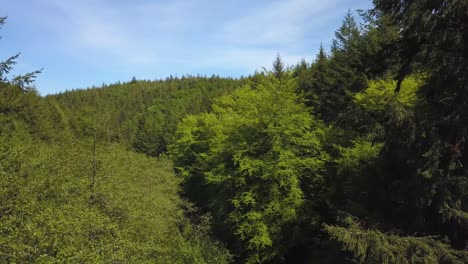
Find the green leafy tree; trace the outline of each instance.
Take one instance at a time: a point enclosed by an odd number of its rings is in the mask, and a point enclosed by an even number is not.
[[[322,180],[323,165],[328,156],[322,151],[320,139],[324,132],[323,124],[312,118],[294,91],[294,81],[280,81],[275,78],[258,84],[254,90],[249,86],[236,90],[232,95],[219,98],[213,106],[213,113],[189,117],[183,120],[178,129],[175,142],[171,147],[171,153],[175,160],[175,166],[183,176],[190,189],[201,188],[198,192],[191,195],[205,194],[198,197],[192,197],[201,204],[208,207],[213,212],[215,219],[221,219],[223,226],[232,232],[235,238],[234,246],[249,263],[264,262],[280,258],[287,248],[282,242],[288,236],[286,227],[294,223],[303,200],[303,195],[300,184],[301,179],[320,186]]]
[[[34,82],[36,76],[42,71],[40,70],[36,71],[22,75],[16,76],[12,78],[9,78],[8,75],[10,73],[20,54],[19,53],[15,55],[0,63],[0,80],[3,85],[9,84],[14,85],[20,87],[24,91],[28,91],[26,90],[33,88],[29,86]],[[0,17],[0,30],[4,25],[7,17]]]

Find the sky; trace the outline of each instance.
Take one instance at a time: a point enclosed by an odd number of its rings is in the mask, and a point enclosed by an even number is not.
[[[130,81],[134,75],[137,79],[163,79],[171,75],[180,76],[185,74],[210,76],[214,74],[229,77],[247,76],[264,67],[269,68],[278,52],[287,65],[294,65],[302,59],[312,62],[321,43],[328,49],[334,36],[334,32],[341,24],[344,16],[348,10],[367,9],[371,7],[371,0],[171,0],[1,0],[0,16],[9,16],[0,33],[0,62],[20,52],[22,53],[12,74],[20,74],[43,68],[35,84],[41,96],[62,91],[114,83],[118,81]]]

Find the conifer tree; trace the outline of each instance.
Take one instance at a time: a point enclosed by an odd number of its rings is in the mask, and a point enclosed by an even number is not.
[[[334,56],[341,56],[340,58],[345,66],[349,67],[359,65],[359,50],[358,50],[361,34],[360,30],[354,17],[351,11],[352,10],[348,10],[343,21],[341,26],[335,33],[335,39],[333,40],[331,49]]]
[[[39,70],[29,73],[23,75],[19,75],[9,79],[8,73],[9,74],[13,68],[13,66],[16,62],[20,55],[20,53],[10,57],[6,60],[0,63],[0,82],[4,84],[10,84],[18,87],[25,92],[33,88],[28,85],[32,85],[36,77],[42,70]],[[6,21],[7,17],[0,17],[0,29],[3,27]]]
[[[468,233],[467,224],[468,192],[467,149],[466,142],[468,127],[467,110],[468,68],[465,44],[468,40],[466,35],[468,7],[466,1],[396,1],[376,0],[373,13],[389,20],[393,28],[399,28],[399,35],[384,47],[395,56],[394,64],[388,67],[395,80],[383,90],[381,85],[378,98],[385,99],[368,101],[379,115],[385,129],[383,147],[377,163],[379,167],[374,176],[374,193],[368,193],[372,206],[366,208],[377,211],[373,220],[381,223],[375,225],[367,221],[366,226],[373,228],[373,232],[353,229],[325,228],[333,237],[341,242],[363,262],[440,263],[463,263],[467,261],[466,254]],[[406,81],[410,83],[416,73],[423,77],[414,91],[412,86],[405,86]],[[398,232],[399,236],[374,230],[380,228]],[[367,90],[368,96],[375,87],[371,85]],[[384,111],[378,109],[387,104]]]
[[[280,55],[278,53],[273,63],[272,72],[275,77],[279,80],[283,78],[286,72],[285,66]]]
[[[468,41],[467,29],[468,5],[467,1],[421,1],[375,1],[376,9],[391,16],[393,23],[402,29],[399,40],[394,44],[398,53],[400,71],[396,74],[395,92],[401,94],[402,84],[407,74],[419,70],[428,75],[428,79],[422,87],[420,95],[426,104],[418,108],[412,113],[397,111],[389,118],[385,152],[388,185],[396,187],[395,183],[400,182],[403,188],[389,188],[388,192],[398,193],[399,197],[393,196],[392,203],[405,202],[397,210],[401,221],[405,222],[408,216],[413,219],[407,227],[421,232],[447,235],[454,246],[464,249],[468,243],[467,215],[468,207],[468,155],[466,142],[468,127],[467,93],[468,89],[468,60],[465,45]]]

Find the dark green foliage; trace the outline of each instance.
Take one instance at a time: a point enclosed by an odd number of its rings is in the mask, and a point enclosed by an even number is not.
[[[386,126],[386,143],[384,155],[386,175],[385,182],[389,188],[385,192],[391,195],[390,211],[399,219],[392,219],[408,230],[431,234],[443,234],[448,236],[452,245],[461,248],[466,248],[468,236],[463,212],[468,209],[467,149],[466,145],[468,117],[467,106],[468,79],[466,74],[468,70],[466,47],[468,39],[467,31],[468,3],[464,1],[375,1],[377,11],[387,14],[398,28],[405,25],[395,46],[399,56],[399,70],[396,76],[395,92],[402,93],[404,88],[401,84],[408,73],[418,68],[429,76],[418,95],[426,103],[408,111],[395,111],[389,115],[389,121]]]
[[[279,54],[277,54],[277,55],[274,62],[273,63],[272,72],[276,79],[277,78],[279,80],[283,78],[286,72],[286,70],[283,62]]]
[[[331,67],[333,71],[333,76],[336,83],[336,87],[353,92],[357,91],[363,88],[363,86],[360,82],[361,68],[361,61],[359,48],[362,39],[360,30],[351,11],[348,11],[340,28],[335,33],[335,37],[331,49]]]
[[[398,230],[402,237],[385,234],[379,231],[369,231],[363,232],[351,229],[327,229],[360,259],[371,263],[384,261],[418,263],[463,263],[467,261],[465,252],[455,251],[448,246],[461,250],[466,250],[468,234],[466,220],[468,184],[466,140],[467,123],[467,82],[466,35],[467,1],[374,1],[376,6],[371,13],[389,28],[399,28],[399,33],[382,47],[381,52],[391,53],[394,57],[387,66],[388,74],[394,76],[394,81],[372,83],[364,93],[355,95],[357,102],[382,125],[384,146],[375,164],[374,175],[369,175],[374,180],[371,186],[376,192],[366,192],[369,202],[363,208],[374,212],[358,215],[362,217],[371,216],[365,222],[378,223],[381,230]],[[423,73],[414,86],[414,73]],[[353,247],[360,244],[365,246],[359,249]],[[441,244],[442,237],[447,244]]]
[[[359,91],[365,87],[367,78],[363,71],[361,44],[364,34],[359,28],[351,12],[349,10],[343,22],[341,27],[336,31],[330,55],[327,55],[322,45],[316,57],[309,70],[298,76],[299,85],[299,89],[305,93],[310,105],[314,107],[314,113],[328,123],[337,123],[342,126],[348,116],[342,116],[349,110],[352,99],[352,94]]]
[[[152,156],[156,156],[166,151],[168,145],[172,142],[175,131],[180,120],[187,115],[211,111],[210,109],[213,99],[229,92],[240,86],[245,81],[241,80],[226,79],[214,76],[210,78],[186,77],[180,79],[176,79],[171,82],[173,89],[165,97],[157,97],[145,111],[137,116],[137,120],[136,129],[134,137],[133,146],[136,150]]]
[[[375,13],[371,11],[361,12],[361,18],[365,21],[362,27],[363,30],[359,47],[362,71],[364,72],[368,79],[381,77],[389,72],[396,72],[397,70],[396,61],[398,61],[398,56],[395,56],[395,47],[393,45],[399,36],[398,26],[392,24],[390,17],[387,15],[379,12]]]
[[[333,83],[331,75],[330,60],[322,45],[321,47],[315,61],[311,66],[309,72],[305,72],[310,76],[299,76],[298,80],[300,89],[304,90],[305,95],[308,100],[308,104],[312,106],[317,115],[325,119],[339,109],[335,106],[345,105],[343,101],[340,100],[344,97],[337,97],[333,87]]]
[[[325,225],[326,232],[330,234],[332,238],[336,239],[342,243],[344,250],[352,252],[360,263],[406,263],[437,264],[441,263],[448,264],[460,264],[468,262],[468,252],[453,250],[447,245],[437,241],[430,237],[403,237],[392,234],[385,234],[379,231],[362,229],[357,225],[347,228],[336,226],[331,226]]]

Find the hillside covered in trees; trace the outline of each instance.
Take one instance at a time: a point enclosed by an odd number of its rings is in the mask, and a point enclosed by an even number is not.
[[[278,55],[270,68],[243,78],[194,76],[170,77],[163,80],[137,80],[39,97],[33,80],[40,77],[40,71],[14,77],[9,76],[19,56],[13,56],[0,64],[0,263],[451,263],[468,263],[468,2],[464,0],[375,0],[373,9],[346,14],[330,48],[322,46],[313,60],[304,60],[287,67]],[[0,18],[0,25],[5,27],[6,18]]]

